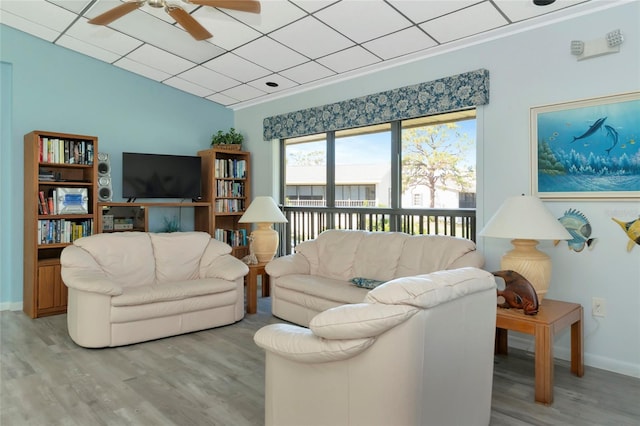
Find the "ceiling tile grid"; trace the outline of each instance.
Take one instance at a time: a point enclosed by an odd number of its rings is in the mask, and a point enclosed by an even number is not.
[[[145,0],[141,6],[104,26],[90,24],[89,20],[130,0],[1,0],[0,5],[0,22],[34,36],[233,109],[267,101],[275,96],[307,90],[318,85],[349,78],[406,60],[418,60],[436,50],[445,52],[448,43],[457,48],[464,44],[544,25],[577,14],[612,6],[626,0],[558,0],[547,6],[537,6],[529,0],[262,0],[260,14],[190,3],[186,0]],[[198,42],[160,6],[180,6],[213,36]]]

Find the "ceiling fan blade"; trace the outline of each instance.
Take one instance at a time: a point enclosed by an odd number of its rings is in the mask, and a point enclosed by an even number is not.
[[[250,0],[184,0],[185,2],[197,5],[207,6],[228,9],[236,10],[245,12],[256,13],[260,13],[261,9],[260,1]]]
[[[95,17],[88,21],[90,23],[96,25],[107,25],[112,22],[135,10],[144,5],[145,1],[136,1],[124,3],[101,14]]]
[[[174,6],[167,6],[165,10],[175,20],[196,40],[204,40],[213,37],[207,30],[188,13],[182,8]]]

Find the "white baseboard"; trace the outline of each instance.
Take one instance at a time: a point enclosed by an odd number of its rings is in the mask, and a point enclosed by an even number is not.
[[[0,311],[6,311],[4,310],[15,311],[21,311],[23,308],[23,303],[21,302],[4,302],[0,303]]]
[[[584,353],[584,365],[605,370],[633,377],[640,378],[640,365],[636,364],[628,363],[601,356]],[[518,349],[534,354],[535,348],[533,337],[513,335],[509,334],[509,346]],[[554,357],[561,360],[570,361],[570,348],[566,347],[562,347],[554,345]]]

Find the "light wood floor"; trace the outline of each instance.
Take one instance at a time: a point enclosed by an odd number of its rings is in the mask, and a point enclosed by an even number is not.
[[[253,333],[267,323],[280,322],[271,316],[269,298],[259,300],[259,312],[234,325],[125,347],[94,350],[80,348],[71,341],[66,332],[66,315],[61,315],[33,320],[21,312],[0,312],[1,353],[0,396],[0,422],[1,426],[44,425],[136,425],[151,426],[170,425],[191,426],[195,425],[256,426],[264,423],[264,354],[253,343]],[[496,357],[495,366],[491,426],[544,425],[640,425],[640,380],[588,367],[583,378],[571,376],[567,362],[557,361],[555,368],[555,403],[549,407],[533,403],[533,359],[531,354],[513,349],[508,357]]]

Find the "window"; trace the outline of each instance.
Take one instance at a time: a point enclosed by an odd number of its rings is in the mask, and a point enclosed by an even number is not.
[[[283,140],[283,153],[286,165],[284,188],[286,206],[302,206],[404,208],[436,208],[453,209],[475,205],[475,180],[476,130],[475,109],[431,116]],[[397,178],[393,179],[394,159],[397,163]]]
[[[402,121],[401,140],[402,176],[401,195],[401,206],[410,203],[416,207],[415,199],[410,199],[413,194],[421,193],[427,201],[423,206],[429,208],[460,208],[461,194],[475,193],[476,139],[475,141],[476,130],[475,109],[453,113]]]

